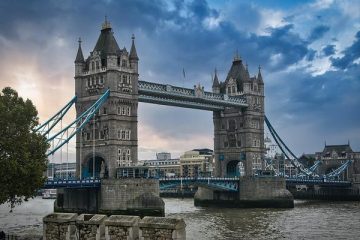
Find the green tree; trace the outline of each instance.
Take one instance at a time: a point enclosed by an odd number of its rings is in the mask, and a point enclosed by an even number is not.
[[[35,107],[29,99],[25,101],[19,96],[17,92],[9,87],[5,87],[0,94],[0,204],[8,202],[12,210],[16,204],[21,204],[22,201],[35,196],[36,192],[44,183],[45,179],[43,175],[47,168],[47,159],[46,152],[48,148],[45,137],[37,133],[33,132],[33,128],[38,125],[37,111]]]

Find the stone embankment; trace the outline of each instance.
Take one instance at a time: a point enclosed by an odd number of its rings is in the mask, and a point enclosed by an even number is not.
[[[44,227],[43,240],[75,240],[79,239],[96,240],[111,240],[115,239],[120,240],[150,240],[154,239],[173,240],[185,240],[186,238],[185,224],[184,219],[160,217],[144,217],[142,220],[139,216],[113,215],[109,217],[105,215],[95,214],[83,214],[79,215],[75,213],[52,213],[43,218],[43,223]]]

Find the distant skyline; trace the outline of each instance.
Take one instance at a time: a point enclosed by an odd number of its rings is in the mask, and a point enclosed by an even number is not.
[[[308,1],[260,1],[176,0],[172,1],[158,0],[151,1],[129,0],[50,1],[40,0],[21,1],[1,0],[0,8],[0,89],[9,86],[17,90],[22,97],[31,99],[38,109],[40,121],[44,121],[70,100],[74,94],[74,62],[78,45],[77,39],[81,36],[83,52],[86,58],[94,47],[105,15],[110,21],[119,47],[130,49],[131,35],[134,34],[139,61],[140,80],[170,84],[190,88],[199,83],[211,91],[211,77],[216,67],[220,81],[224,81],[236,51],[248,63],[250,75],[256,74],[260,64],[265,84],[265,108],[266,114],[279,134],[292,150],[298,155],[322,150],[325,144],[347,144],[349,140],[353,150],[360,151],[360,1],[353,0],[345,1],[326,0]],[[139,103],[139,159],[155,159],[156,152],[171,152],[174,157],[194,148],[213,148],[213,133],[212,112]],[[74,109],[67,121],[76,116]],[[73,148],[70,158],[75,157]]]

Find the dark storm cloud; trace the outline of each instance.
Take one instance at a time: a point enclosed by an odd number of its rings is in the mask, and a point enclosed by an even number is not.
[[[149,81],[160,82],[189,87],[200,82],[209,90],[211,84],[210,77],[213,70],[217,66],[220,80],[224,80],[229,69],[236,49],[249,66],[251,75],[256,74],[258,64],[262,65],[266,87],[267,115],[284,122],[290,133],[295,135],[297,130],[290,127],[304,123],[312,124],[317,135],[309,144],[322,141],[328,130],[337,127],[344,130],[357,129],[356,123],[360,120],[358,111],[352,111],[360,106],[359,94],[360,90],[359,81],[355,78],[360,75],[359,65],[354,63],[360,56],[360,31],[356,36],[354,43],[343,51],[344,56],[331,59],[332,65],[338,69],[313,77],[306,67],[288,72],[284,71],[291,65],[295,65],[304,59],[311,62],[323,54],[329,56],[334,55],[334,45],[329,45],[317,52],[308,46],[314,41],[326,36],[335,29],[333,25],[320,25],[312,29],[305,38],[306,32],[299,32],[297,23],[295,15],[285,18],[281,26],[268,28],[266,34],[261,35],[255,32],[263,20],[258,6],[245,1],[232,3],[229,9],[215,9],[205,0],[185,1],[181,0],[169,1],[162,0],[144,1],[140,0],[104,1],[93,0],[85,1],[56,0],[20,1],[0,0],[0,56],[5,60],[16,51],[25,58],[35,56],[39,62],[40,70],[50,75],[63,71],[72,85],[73,63],[77,48],[77,37],[82,36],[84,54],[86,58],[95,45],[105,14],[112,24],[114,33],[120,47],[126,46],[129,51],[132,32],[136,34],[136,45],[139,58],[140,79]],[[212,121],[210,112],[147,105],[142,103],[139,112],[139,120],[152,127],[154,133],[169,141],[173,138],[191,139],[195,135],[206,135],[212,140]],[[57,82],[57,77],[49,77],[44,85]],[[287,119],[283,116],[284,112],[297,117]],[[56,38],[66,42],[57,46]],[[184,67],[186,74],[186,79],[181,75]],[[330,17],[323,11],[325,18]]]
[[[325,46],[322,50],[322,52],[325,56],[329,56],[335,54],[335,45],[331,45],[333,44]]]
[[[309,51],[308,47],[308,43],[303,39],[296,33],[292,31],[293,27],[293,24],[289,24],[282,27],[269,29],[271,35],[267,36],[260,36],[252,35],[251,42],[256,43],[257,47],[254,51],[258,52],[263,61],[263,65],[269,69],[274,70],[284,68],[297,62],[301,60],[307,55]],[[273,57],[278,55],[280,57],[274,61]],[[268,61],[269,65],[266,64]]]
[[[328,32],[330,30],[330,26],[320,25],[318,26],[313,29],[312,30],[309,36],[308,40],[312,42],[313,41],[317,40],[323,37],[327,31]]]
[[[306,54],[306,59],[307,61],[311,61],[314,60],[314,59],[316,55],[316,51],[312,49],[309,49],[307,55]]]
[[[358,31],[355,37],[355,40],[352,45],[347,48],[343,51],[341,52],[345,55],[343,57],[335,58],[331,58],[332,64],[335,67],[341,69],[345,69],[351,67],[355,65],[359,65],[358,63],[354,63],[354,61],[360,58],[360,31]]]

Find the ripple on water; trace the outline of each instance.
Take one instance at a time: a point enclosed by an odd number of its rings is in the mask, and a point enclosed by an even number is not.
[[[195,207],[193,204],[193,199],[184,199],[164,198],[165,206],[166,216],[171,217],[183,217],[186,223],[187,239],[205,240],[218,239],[226,239],[230,240],[243,239],[323,239],[358,239],[360,232],[360,202],[331,202],[309,201],[296,201],[294,209],[245,209],[223,208],[209,208]],[[25,236],[29,235],[38,237],[42,235],[42,218],[53,211],[53,200],[46,200],[39,198],[35,198],[15,208],[14,212],[10,213],[7,205],[0,205],[0,229],[10,233]]]

